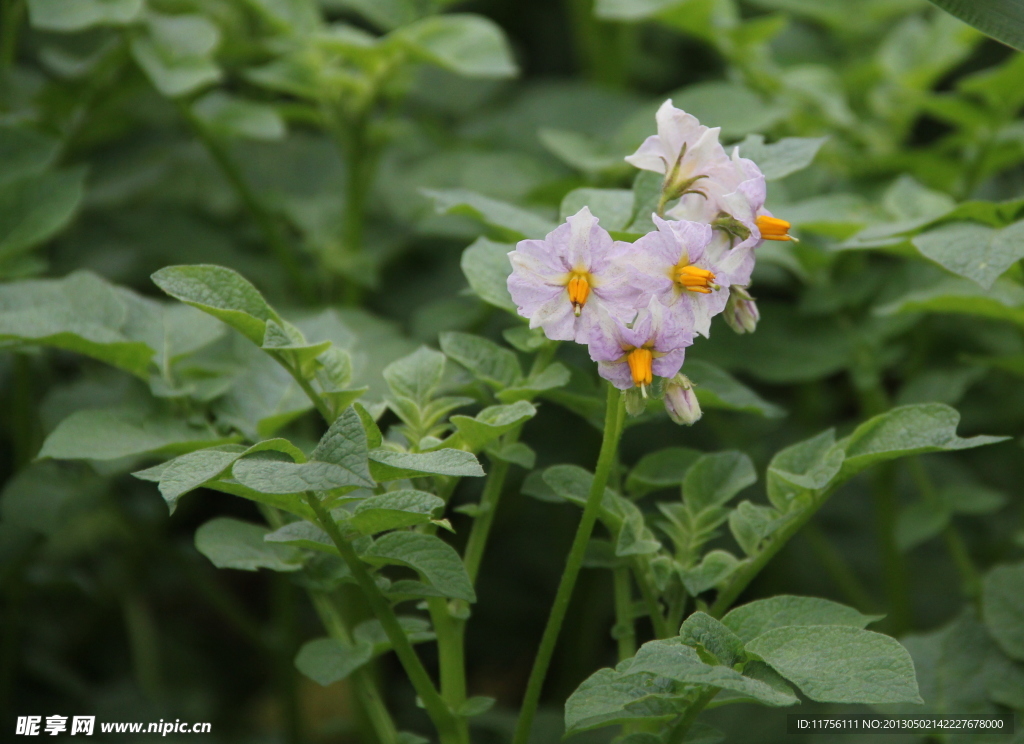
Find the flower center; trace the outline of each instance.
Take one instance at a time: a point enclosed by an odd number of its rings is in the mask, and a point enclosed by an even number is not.
[[[756,223],[763,239],[781,241],[795,241],[796,239],[788,233],[792,224],[784,220],[764,215],[756,217]]]
[[[647,348],[636,348],[631,350],[627,354],[627,359],[634,384],[639,387],[645,392],[645,386],[651,385],[653,377],[652,367],[653,355],[652,350]]]
[[[567,288],[570,301],[573,306],[574,313],[578,317],[589,296],[591,289],[591,285],[588,279],[588,275],[583,272],[575,271],[570,274]]]
[[[677,267],[675,279],[683,288],[689,291],[708,294],[719,287],[715,282],[716,277],[714,273],[708,270],[692,265],[684,265],[686,266]]]

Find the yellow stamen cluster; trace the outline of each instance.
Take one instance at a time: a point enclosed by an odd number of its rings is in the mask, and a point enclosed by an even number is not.
[[[789,230],[792,224],[787,221],[765,215],[757,216],[756,223],[763,239],[779,241],[796,241],[795,237],[789,235]]]
[[[627,360],[635,386],[640,387],[643,394],[646,396],[646,386],[652,385],[653,375],[652,367],[653,357],[653,353],[651,349],[643,348],[636,348],[631,350],[627,354]]]
[[[587,301],[591,290],[591,286],[586,275],[579,272],[573,272],[567,284],[569,299],[573,306],[574,312],[577,317],[581,314],[581,310]]]
[[[715,274],[708,270],[699,268],[693,265],[688,265],[677,268],[676,273],[676,281],[684,288],[688,291],[707,294],[718,288],[715,282]]]

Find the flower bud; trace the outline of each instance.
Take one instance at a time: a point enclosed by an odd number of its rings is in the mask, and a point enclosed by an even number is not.
[[[674,422],[681,425],[691,425],[701,418],[702,412],[693,388],[693,384],[686,375],[678,373],[664,386],[664,401],[667,413]]]
[[[726,322],[737,334],[751,333],[755,331],[760,315],[753,297],[747,292],[746,288],[733,285],[730,289],[730,296],[723,315]]]

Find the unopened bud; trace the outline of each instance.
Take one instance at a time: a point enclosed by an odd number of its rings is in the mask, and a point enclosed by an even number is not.
[[[760,316],[754,299],[744,287],[732,286],[730,290],[730,295],[723,316],[727,324],[738,334],[751,333],[755,331]]]
[[[687,376],[679,373],[666,383],[664,390],[664,401],[666,410],[673,422],[682,425],[691,425],[701,418],[702,412],[693,388],[693,384]]]

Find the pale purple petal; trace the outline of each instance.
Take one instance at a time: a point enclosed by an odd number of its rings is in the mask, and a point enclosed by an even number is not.
[[[567,297],[567,291],[563,288],[559,294],[543,305],[536,309],[530,318],[530,329],[542,327],[547,337],[553,340],[571,341],[575,340],[577,319],[573,311],[572,306]]]
[[[625,161],[639,169],[660,173],[665,173],[667,169],[666,161],[667,157],[659,135],[648,136],[633,155],[625,157]]]
[[[676,260],[674,266],[685,259],[686,263],[696,264],[703,256],[706,248],[712,237],[712,228],[707,224],[689,221],[667,221],[655,216],[653,218],[655,224],[658,228],[659,234],[672,248],[667,251],[668,255],[675,254]]]
[[[652,363],[652,370],[655,375],[666,378],[671,378],[680,370],[684,362],[685,354],[685,348],[679,348],[654,359]]]
[[[656,351],[665,353],[691,345],[694,339],[694,321],[692,311],[688,302],[678,302],[667,308],[656,300],[652,300],[649,311],[653,321],[653,346]]]
[[[635,386],[629,366],[625,361],[621,362],[598,362],[598,372],[601,377],[607,380],[616,388],[622,390],[627,390]]]

